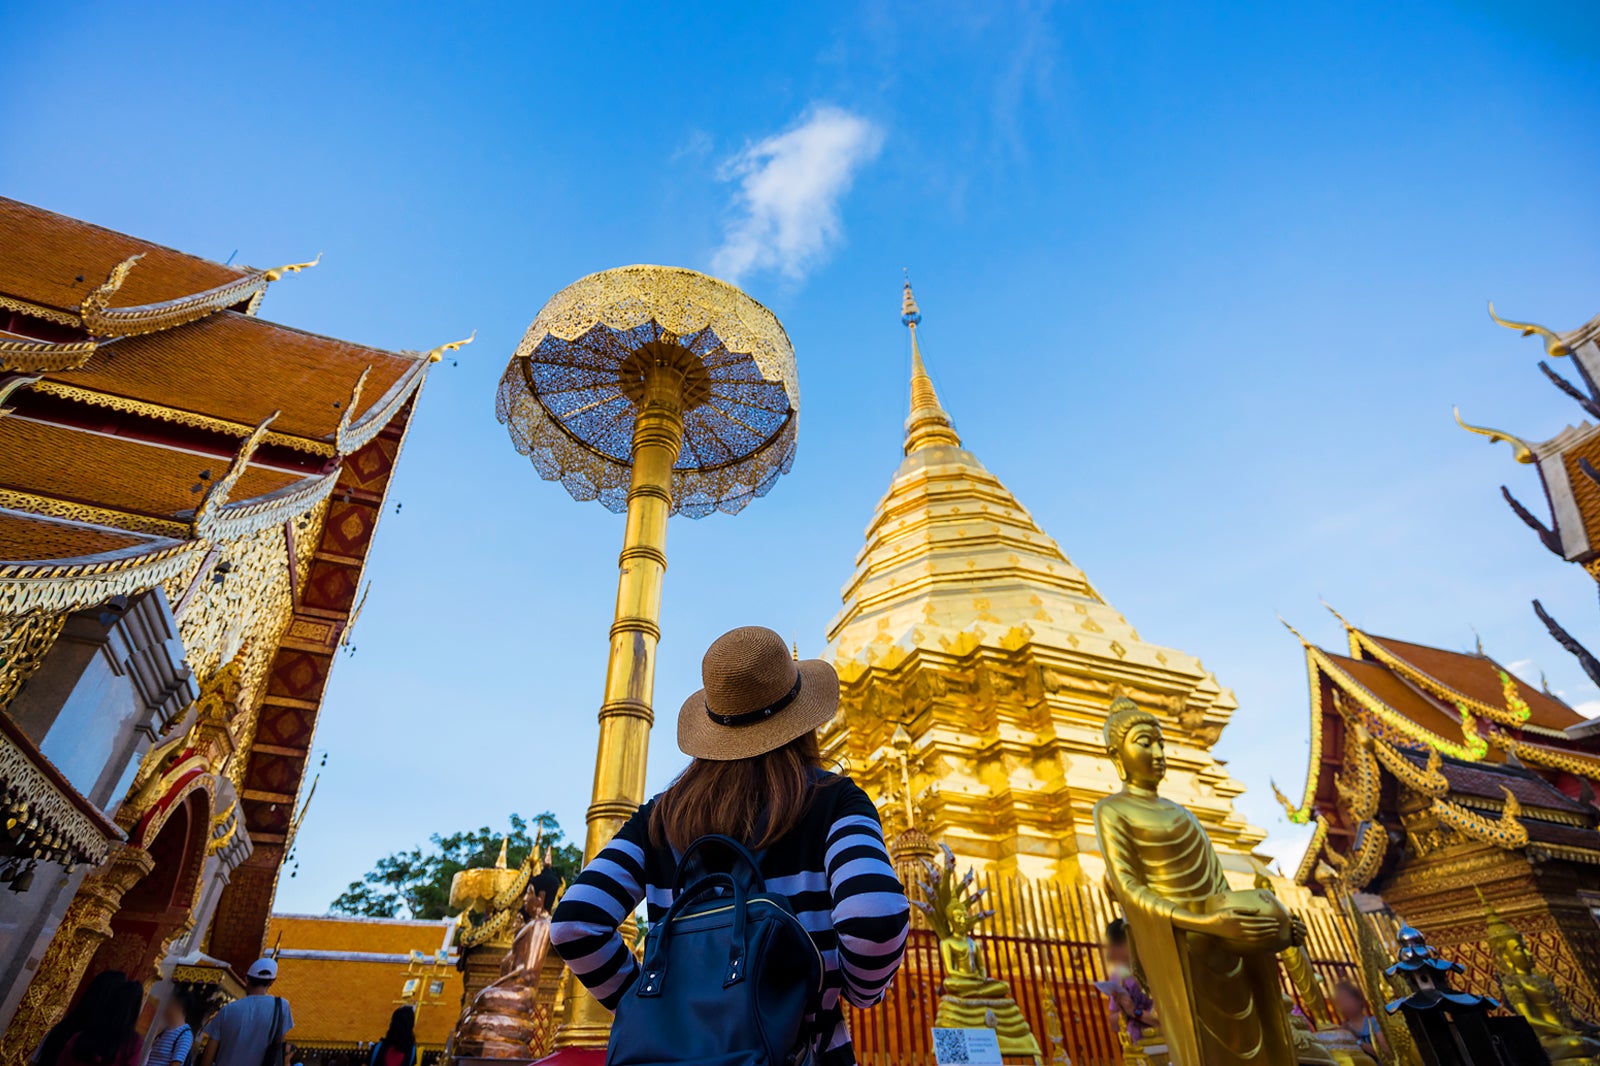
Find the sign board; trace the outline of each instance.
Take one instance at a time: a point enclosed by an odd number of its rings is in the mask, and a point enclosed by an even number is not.
[[[988,1028],[932,1028],[936,1064],[940,1066],[1002,1066],[1003,1062],[995,1030]]]

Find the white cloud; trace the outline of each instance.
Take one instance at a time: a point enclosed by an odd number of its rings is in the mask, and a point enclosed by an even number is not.
[[[733,200],[734,217],[712,259],[713,272],[736,281],[753,271],[774,270],[797,281],[842,238],[838,206],[858,171],[877,156],[882,146],[883,130],[868,119],[833,106],[813,106],[791,129],[751,144],[723,164],[719,179],[738,184]]]

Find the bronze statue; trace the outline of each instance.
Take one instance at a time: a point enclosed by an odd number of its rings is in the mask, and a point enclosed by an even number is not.
[[[1114,699],[1105,727],[1106,745],[1125,787],[1097,803],[1094,810],[1097,838],[1106,863],[1108,887],[1126,916],[1136,967],[1155,1000],[1172,1066],[1277,1066],[1295,1061],[1293,1035],[1281,1000],[1275,955],[1295,941],[1297,929],[1287,910],[1269,891],[1231,891],[1207,834],[1190,810],[1157,795],[1167,767],[1159,720],[1126,698]]]
[[[1577,1020],[1556,985],[1548,976],[1536,972],[1531,955],[1521,934],[1506,922],[1483,897],[1480,890],[1479,895],[1488,917],[1488,940],[1494,953],[1505,1004],[1530,1023],[1552,1063],[1562,1066],[1597,1066],[1600,1062],[1600,1039],[1596,1039],[1596,1029]]]
[[[989,978],[970,933],[975,926],[995,912],[976,910],[976,905],[984,890],[968,893],[975,876],[971,870],[957,883],[954,856],[948,846],[941,845],[944,855],[942,868],[924,862],[926,878],[919,884],[927,901],[913,901],[927,916],[938,937],[945,975],[934,1026],[941,1028],[994,1028],[1003,1055],[1041,1056],[1041,1049],[1005,982]]]
[[[550,912],[563,884],[555,871],[543,868],[530,879],[520,905],[521,924],[516,933],[511,947],[501,961],[501,976],[480,991],[459,1021],[453,1043],[454,1056],[528,1060],[536,1055],[541,1034],[535,1019],[535,1009],[540,1000],[541,982],[549,952]]]

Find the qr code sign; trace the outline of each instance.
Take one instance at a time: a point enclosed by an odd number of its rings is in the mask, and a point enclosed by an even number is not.
[[[951,1066],[956,1063],[965,1066],[971,1061],[968,1055],[965,1031],[953,1029],[933,1029],[934,1047],[936,1063],[940,1066]]]
[[[996,1031],[986,1028],[933,1028],[935,1060],[938,1066],[1001,1066],[1002,1062]]]

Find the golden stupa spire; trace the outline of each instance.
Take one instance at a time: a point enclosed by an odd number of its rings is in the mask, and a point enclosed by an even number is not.
[[[910,454],[925,447],[942,446],[960,447],[961,442],[953,427],[951,420],[940,404],[920,353],[916,332],[921,316],[907,276],[904,286],[901,320],[910,332],[912,353],[911,408],[906,424],[905,454]]]

